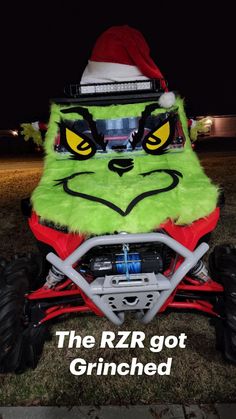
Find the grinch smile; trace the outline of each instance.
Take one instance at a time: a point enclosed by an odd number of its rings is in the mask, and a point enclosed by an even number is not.
[[[120,207],[109,201],[100,197],[99,197],[81,192],[72,190],[69,185],[69,181],[79,176],[91,174],[95,174],[95,172],[89,171],[81,172],[77,172],[67,177],[60,179],[56,180],[55,186],[62,185],[65,192],[70,195],[81,198],[100,203],[110,208],[118,213],[122,216],[127,216],[140,201],[150,196],[155,195],[169,191],[173,189],[178,185],[180,176],[183,177],[181,173],[177,170],[165,169],[160,169],[138,174],[143,177],[152,175],[156,173],[163,173],[167,174],[170,178],[171,182],[168,186],[161,188],[146,191],[138,195],[133,199],[129,203],[125,211],[123,211]]]

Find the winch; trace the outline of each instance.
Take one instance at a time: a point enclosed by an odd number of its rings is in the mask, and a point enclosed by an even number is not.
[[[89,265],[89,268],[95,277],[107,275],[120,274],[126,274],[127,272],[131,274],[139,273],[154,272],[154,273],[163,272],[163,258],[161,252],[156,250],[152,250],[146,249],[138,251],[135,251],[127,249],[126,252],[122,249],[122,252],[116,252],[106,253],[91,258]]]

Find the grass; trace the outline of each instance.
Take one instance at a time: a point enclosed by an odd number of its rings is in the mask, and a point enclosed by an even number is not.
[[[92,349],[57,349],[56,330],[74,330],[82,336],[93,335],[98,342],[104,329],[116,332],[117,328],[104,319],[90,315],[66,317],[55,322],[52,327],[52,340],[46,343],[38,367],[21,375],[0,375],[0,405],[30,405],[131,404],[199,402],[232,402],[236,400],[236,367],[225,363],[221,355],[215,348],[215,332],[207,317],[199,313],[173,312],[157,316],[148,326],[143,326],[130,316],[120,330],[140,330],[146,332],[146,342],[154,335],[178,335],[183,332],[188,336],[186,349],[164,349],[159,353],[151,353],[147,344],[144,349],[99,349],[98,345]],[[40,169],[36,168],[25,171],[21,169],[1,171],[0,199],[0,207],[1,229],[0,233],[1,255],[8,258],[14,253],[31,251],[36,249],[35,241],[20,210],[20,199],[29,195],[40,178]],[[212,246],[227,241],[236,243],[235,227],[236,221],[236,153],[198,153],[207,173],[216,183],[224,185],[226,202],[220,221],[213,235]],[[171,376],[106,376],[73,376],[69,371],[69,364],[75,357],[80,357],[89,362],[96,362],[100,356],[106,361],[129,362],[134,356],[144,363],[153,362],[157,363],[166,361],[167,357],[173,357]]]

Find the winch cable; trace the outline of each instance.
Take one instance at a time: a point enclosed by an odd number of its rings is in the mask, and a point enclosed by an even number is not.
[[[125,271],[126,271],[125,273],[127,281],[130,281],[129,267],[128,264],[128,257],[129,245],[127,244],[123,244],[124,259],[125,267]]]
[[[130,281],[130,277],[129,274],[136,273],[136,274],[141,272],[141,258],[140,254],[136,252],[134,253],[128,253],[129,248],[126,247],[126,249],[123,248],[123,254],[116,255],[116,269],[117,273],[122,274],[126,274],[126,279]]]

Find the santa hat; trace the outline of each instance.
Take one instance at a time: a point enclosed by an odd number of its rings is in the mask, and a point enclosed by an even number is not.
[[[169,92],[164,77],[150,56],[150,50],[142,34],[137,30],[126,25],[123,26],[114,26],[105,31],[97,40],[93,49],[91,57],[83,73],[81,80],[81,84],[87,84],[113,82],[131,81],[153,79],[159,79],[161,88],[164,92],[159,99],[159,103],[161,107],[171,107],[175,101],[175,96],[173,92]]]

